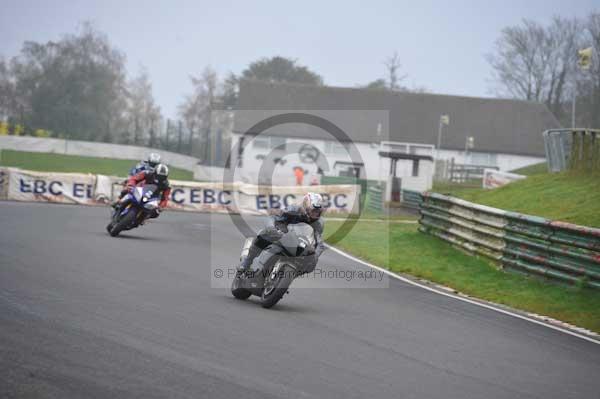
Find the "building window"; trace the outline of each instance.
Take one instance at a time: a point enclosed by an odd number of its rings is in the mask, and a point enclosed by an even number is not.
[[[280,150],[285,150],[286,143],[286,139],[287,138],[283,137],[270,136],[270,148],[273,149],[277,148]]]
[[[253,148],[258,149],[269,149],[269,137],[263,136],[257,136],[252,140],[252,144]]]
[[[411,145],[410,148],[410,154],[423,155],[428,155],[432,153],[432,151],[431,147],[415,145]]]
[[[395,152],[403,153],[407,153],[408,148],[406,144],[390,143],[388,143],[387,146],[388,147],[390,151]]]
[[[261,149],[266,150],[273,149],[280,146],[279,150],[284,150],[286,143],[286,137],[266,136],[256,136],[252,141],[252,147],[255,149]]]
[[[473,152],[468,155],[470,155],[470,162],[472,165],[489,166],[497,166],[497,154]]]
[[[338,142],[332,141],[325,141],[325,147],[324,149],[326,154],[343,155],[347,154],[348,150],[346,146]]]

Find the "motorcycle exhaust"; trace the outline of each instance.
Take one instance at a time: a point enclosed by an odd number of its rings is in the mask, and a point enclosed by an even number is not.
[[[251,237],[247,238],[246,239],[243,246],[240,258],[240,262],[241,261],[246,257],[248,256],[250,248],[251,248],[253,240],[255,240]]]

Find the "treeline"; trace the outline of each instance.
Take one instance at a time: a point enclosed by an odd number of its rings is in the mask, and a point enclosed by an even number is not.
[[[545,103],[564,126],[571,127],[572,101],[576,93],[576,127],[600,128],[600,32],[600,13],[593,12],[584,18],[566,18],[556,17],[548,24],[544,25],[532,20],[524,20],[521,24],[503,29],[495,44],[494,52],[486,56],[493,70],[494,92],[502,96]],[[592,57],[589,69],[583,69],[578,66],[578,50],[592,47]]]
[[[281,57],[264,58],[252,63],[238,76],[232,74],[221,80],[209,66],[198,75],[190,76],[190,93],[183,98],[178,108],[177,120],[166,120],[154,99],[152,85],[147,71],[143,68],[134,76],[129,79],[125,65],[125,55],[110,43],[105,34],[97,30],[87,22],[74,34],[67,34],[59,40],[45,43],[25,42],[19,54],[9,59],[0,56],[0,135],[25,135],[150,146],[192,155],[208,161],[215,156],[214,143],[233,120],[226,112],[214,112],[232,108],[237,98],[237,86],[240,78],[295,82],[311,84],[322,84],[322,78],[295,61]]]
[[[127,78],[124,54],[110,44],[106,36],[85,23],[77,34],[65,35],[61,40],[44,43],[25,42],[20,53],[8,60],[0,58],[0,118],[9,124],[9,135],[18,127],[21,134],[34,135],[36,131],[43,130],[50,137],[112,142],[137,143],[156,140],[162,121],[161,113],[152,96],[152,89],[147,72],[142,70],[132,79]]]
[[[189,93],[180,101],[176,120],[167,120],[154,99],[151,81],[147,71],[142,67],[132,78],[126,71],[124,54],[110,43],[105,35],[86,22],[76,33],[63,36],[60,40],[45,43],[25,42],[19,54],[9,59],[0,57],[0,134],[29,135],[150,146],[192,155],[207,161],[214,158],[215,142],[222,142],[221,132],[231,129],[232,117],[226,112],[215,112],[233,108],[237,98],[240,78],[277,82],[291,82],[323,86],[323,77],[292,59],[281,57],[263,58],[253,62],[238,75],[231,73],[221,79],[211,67],[191,76]],[[570,125],[572,97],[577,93],[577,126],[600,128],[600,13],[595,12],[582,19],[556,17],[546,26],[527,19],[517,26],[503,29],[488,60],[494,73],[494,92],[501,96],[545,103],[565,127]],[[427,91],[423,88],[407,88],[402,83],[407,75],[401,73],[400,57],[395,53],[384,62],[385,76],[361,87],[397,91]],[[577,50],[593,47],[590,70],[581,70],[577,65]]]

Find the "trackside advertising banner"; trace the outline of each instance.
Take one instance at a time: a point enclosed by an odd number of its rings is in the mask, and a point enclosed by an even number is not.
[[[102,201],[97,201],[94,197],[96,177],[91,174],[61,173],[48,173],[22,170],[14,168],[8,168],[9,180],[7,198],[11,200],[26,201],[39,201],[63,203],[92,205],[102,203]]]
[[[483,188],[487,189],[491,189],[500,187],[510,183],[514,181],[519,180],[526,178],[526,176],[521,175],[512,173],[504,172],[497,171],[492,169],[484,169],[483,184]]]
[[[175,209],[190,211],[233,212],[264,214],[270,209],[277,209],[301,202],[303,195],[308,191],[319,193],[323,196],[328,213],[359,213],[359,203],[360,185],[325,185],[305,187],[299,186],[290,186],[274,187],[260,186],[238,183],[225,184],[221,183],[172,181],[172,192],[169,207]]]
[[[266,214],[268,210],[281,208],[301,201],[304,194],[308,191],[320,193],[323,197],[329,213],[359,213],[360,185],[325,185],[305,187],[298,186],[284,187],[269,187],[238,183],[171,181],[172,190],[169,205],[170,209],[186,211],[215,212],[232,212]],[[28,171],[15,168],[0,168],[0,198],[22,201],[37,201],[92,205],[106,204],[116,199],[122,188],[123,178],[100,175],[68,173],[51,173]],[[2,198],[3,186],[6,194]]]

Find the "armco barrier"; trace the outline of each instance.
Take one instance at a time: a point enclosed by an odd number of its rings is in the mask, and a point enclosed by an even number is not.
[[[600,229],[585,227],[497,209],[434,193],[425,193],[420,209],[421,216],[419,230],[438,237],[474,253],[478,253],[496,261],[501,267],[517,271],[546,277],[569,283],[578,283],[600,289]]]
[[[402,202],[404,206],[410,208],[415,209],[419,209],[420,205],[422,201],[422,197],[421,193],[417,191],[407,190],[402,190]]]
[[[373,212],[378,213],[383,211],[383,189],[379,187],[375,186],[370,186],[368,189],[368,193],[367,208]]]

